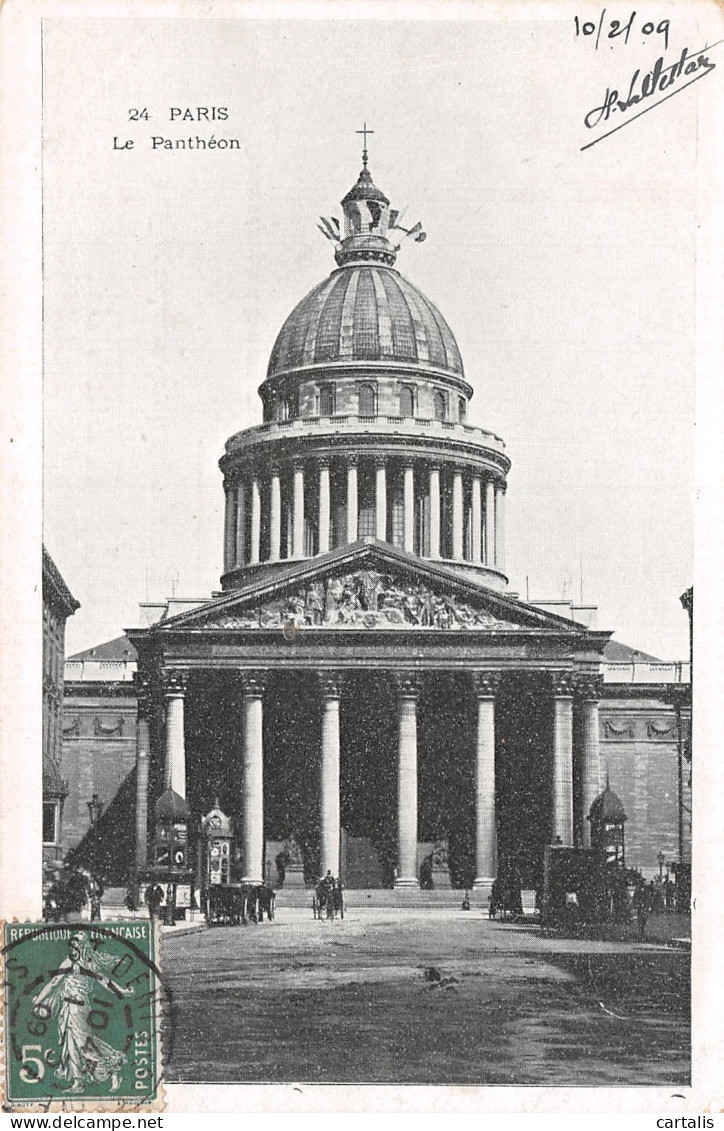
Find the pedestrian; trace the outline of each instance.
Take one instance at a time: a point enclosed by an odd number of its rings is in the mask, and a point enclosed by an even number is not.
[[[462,911],[470,911],[470,902],[468,892],[466,889],[463,899],[461,907]]]
[[[643,880],[637,887],[634,894],[633,901],[636,917],[639,936],[644,937],[648,918],[649,904],[649,895],[646,883]]]
[[[153,921],[158,915],[159,909],[163,901],[164,895],[162,887],[158,884],[150,883],[145,890],[145,899],[149,914],[149,918]]]

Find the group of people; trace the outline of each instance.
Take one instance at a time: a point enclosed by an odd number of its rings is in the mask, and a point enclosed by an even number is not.
[[[320,919],[325,912],[327,918],[334,918],[338,912],[344,917],[343,885],[340,878],[335,878],[329,869],[325,876],[316,884],[315,891],[316,906],[315,913],[318,909]]]

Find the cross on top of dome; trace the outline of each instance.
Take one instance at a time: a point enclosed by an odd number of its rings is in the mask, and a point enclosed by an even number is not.
[[[358,134],[362,134],[364,139],[363,144],[363,150],[362,159],[364,168],[366,168],[368,163],[367,136],[369,134],[373,134],[374,130],[368,128],[365,121],[363,125],[363,129],[355,131]]]

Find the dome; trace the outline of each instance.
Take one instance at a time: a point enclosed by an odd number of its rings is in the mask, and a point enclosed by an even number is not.
[[[463,377],[463,366],[457,343],[447,323],[433,303],[395,270],[378,262],[364,263],[357,262],[338,269],[316,287],[296,306],[281,328],[271,354],[267,377],[318,364],[361,362],[406,363],[425,369],[440,370]]]
[[[155,809],[155,817],[157,822],[162,824],[181,823],[188,820],[189,814],[189,808],[184,798],[171,789],[167,789],[156,802]]]

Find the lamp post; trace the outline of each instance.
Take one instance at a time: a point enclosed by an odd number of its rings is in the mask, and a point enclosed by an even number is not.
[[[665,854],[661,851],[657,854],[657,859],[659,867],[659,878],[660,882],[663,882],[663,870],[665,862]]]

